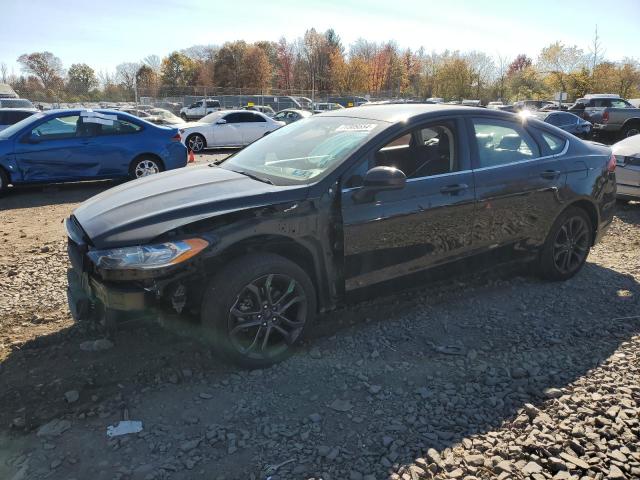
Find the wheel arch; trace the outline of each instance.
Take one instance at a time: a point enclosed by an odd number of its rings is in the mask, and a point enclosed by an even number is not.
[[[318,254],[314,254],[311,248],[290,237],[282,235],[273,235],[269,234],[249,237],[234,243],[220,251],[214,258],[214,263],[207,268],[214,268],[222,262],[226,263],[250,253],[270,253],[278,255],[295,263],[307,273],[316,291],[317,308],[320,312],[327,305],[326,296],[327,289],[326,276],[322,274],[322,265]]]
[[[559,213],[557,218],[564,213],[567,209],[572,207],[582,209],[587,214],[589,219],[591,223],[592,233],[592,245],[595,241],[598,229],[600,215],[599,214],[597,206],[590,200],[583,198],[574,201],[570,203]]]

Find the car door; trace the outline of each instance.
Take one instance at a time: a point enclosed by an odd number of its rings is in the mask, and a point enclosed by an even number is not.
[[[409,129],[390,141],[378,146],[346,175],[342,192],[342,213],[344,229],[345,275],[345,289],[351,290],[410,274],[466,255],[472,248],[472,230],[474,211],[474,180],[470,166],[467,145],[463,143],[465,124],[459,120],[451,118],[428,123]],[[375,166],[390,166],[402,170],[408,178],[404,189],[378,192],[373,199],[363,199],[361,182],[368,169]]]
[[[128,176],[130,164],[136,154],[145,152],[139,139],[143,128],[129,119],[122,118],[115,114],[98,114],[94,117],[84,117],[85,123],[94,125],[94,138],[89,144],[89,153],[99,160],[100,164],[99,176],[107,177]]]
[[[474,230],[474,243],[477,248],[491,248],[511,244],[525,244],[530,240],[544,240],[549,227],[561,205],[560,192],[566,182],[567,172],[561,155],[568,145],[566,139],[557,137],[556,151],[552,152],[548,146],[538,142],[530,132],[518,121],[485,117],[468,120],[477,202]]]
[[[50,117],[37,125],[16,143],[16,160],[17,166],[26,182],[81,179],[93,177],[99,172],[100,162],[90,154],[91,133],[78,114],[61,113],[52,118]]]
[[[243,144],[242,134],[243,122],[240,112],[232,112],[220,118],[226,122],[222,123],[215,123],[213,126],[214,141],[216,146],[239,146]]]
[[[241,133],[242,131],[242,144],[246,145],[263,136],[267,131],[267,120],[262,115],[252,112],[243,112],[239,114],[242,121]]]

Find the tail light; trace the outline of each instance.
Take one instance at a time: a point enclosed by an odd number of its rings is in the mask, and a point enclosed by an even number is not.
[[[602,119],[603,123],[607,123],[609,120],[609,112],[605,110],[602,115]]]
[[[175,135],[171,137],[171,141],[177,142],[181,142],[181,137],[180,133],[176,133]]]
[[[607,167],[608,172],[613,173],[615,170],[617,164],[617,160],[615,155],[613,154],[612,153],[608,162]]]

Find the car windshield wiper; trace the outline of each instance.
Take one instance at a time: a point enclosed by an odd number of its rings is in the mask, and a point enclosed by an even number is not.
[[[272,185],[274,185],[274,184],[271,180],[267,178],[254,175],[245,171],[239,170],[232,170],[234,171],[241,174],[258,181]]]

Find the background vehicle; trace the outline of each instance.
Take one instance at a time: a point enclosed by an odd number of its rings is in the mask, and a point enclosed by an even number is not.
[[[341,105],[342,104],[330,102],[322,102],[318,103],[313,103],[313,108],[314,112],[319,113],[326,111],[341,109],[346,108]]]
[[[72,289],[78,301],[96,301],[108,309],[169,308],[198,313],[218,351],[246,366],[261,367],[282,359],[312,326],[315,314],[337,307],[348,295],[377,284],[389,285],[415,274],[457,262],[501,259],[531,261],[543,277],[556,280],[569,279],[581,269],[592,245],[601,238],[612,219],[615,205],[615,160],[606,146],[583,142],[557,128],[530,117],[526,122],[514,115],[480,108],[409,104],[372,106],[328,112],[285,127],[243,149],[218,166],[206,165],[166,173],[129,185],[117,187],[83,203],[66,222],[72,267],[83,279],[84,290]],[[111,292],[127,292],[115,303]]]
[[[559,111],[538,111],[532,113],[533,116],[545,122],[555,126],[565,131],[581,138],[589,138],[591,135],[592,127],[591,123],[569,112]]]
[[[247,110],[256,111],[260,112],[272,118],[275,114],[275,112],[271,106],[267,105],[251,105],[253,106],[249,106],[243,107],[243,110]]]
[[[494,102],[489,102],[486,107],[490,109],[499,109],[499,107],[503,107],[504,106],[503,102],[499,101],[492,101]]]
[[[593,126],[594,131],[597,135],[622,139],[640,134],[640,108],[626,107],[612,107],[601,108],[599,112],[592,112],[590,116]],[[616,105],[616,102],[611,103]]]
[[[153,108],[147,111],[148,115],[145,120],[158,125],[183,125],[184,123],[183,119],[175,115],[171,112],[167,110],[159,108]]]
[[[618,142],[611,147],[612,151],[616,158],[618,167],[616,171],[617,189],[617,193],[618,199],[622,201],[635,200],[640,200],[640,135],[634,135]]]
[[[25,109],[17,108],[0,108],[0,131],[38,112],[38,110],[29,108]]]
[[[203,99],[191,104],[187,107],[180,108],[180,117],[185,121],[202,118],[210,113],[221,110],[221,106],[219,100]]]
[[[262,113],[243,110],[229,110],[211,113],[198,122],[185,125],[180,131],[184,142],[188,149],[197,153],[207,148],[224,147],[242,147],[287,124],[283,122],[277,121]]]
[[[303,118],[307,118],[312,116],[312,112],[306,110],[290,109],[286,109],[278,112],[272,118],[277,121],[281,121],[289,124],[299,120]]]
[[[122,108],[118,110],[137,117],[147,119],[150,115],[147,111],[143,109],[127,108]]]
[[[35,106],[30,101],[26,99],[16,98],[0,98],[0,108],[16,108],[25,109],[23,108],[35,109]]]
[[[0,83],[0,98],[18,98],[18,95],[13,89],[10,85],[4,83]]]
[[[522,101],[516,101],[513,105],[515,111],[528,110],[537,110],[542,108],[548,105],[553,105],[555,102],[540,100],[524,100]]]
[[[126,177],[136,178],[185,166],[187,162],[187,151],[180,141],[180,136],[177,128],[159,127],[123,112],[103,110],[56,110],[45,113],[36,113],[0,132],[0,191],[6,190],[8,184],[72,181],[91,179]]]

